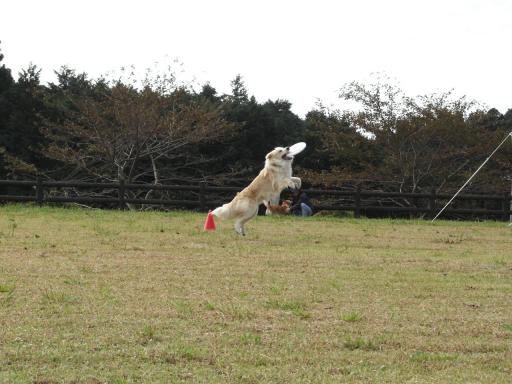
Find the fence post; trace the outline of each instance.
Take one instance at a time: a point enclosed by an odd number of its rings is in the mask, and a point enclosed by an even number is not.
[[[36,199],[39,206],[42,206],[44,198],[44,194],[43,187],[42,179],[40,175],[38,175],[36,179]]]
[[[504,221],[508,221],[509,220],[510,200],[510,196],[508,192],[504,192],[504,196],[502,201],[503,219]]]
[[[119,209],[124,209],[125,207],[125,182],[124,178],[120,178],[122,179],[119,179],[118,188],[118,201]]]
[[[200,210],[202,211],[206,211],[206,196],[205,192],[206,186],[207,183],[205,181],[201,181],[199,184],[199,200]]]
[[[361,190],[361,186],[358,184],[356,188],[355,200],[355,204],[354,217],[356,218],[360,218],[361,206],[361,194],[360,196]]]
[[[432,218],[435,217],[436,213],[436,191],[434,187],[431,191],[428,204],[429,211]]]

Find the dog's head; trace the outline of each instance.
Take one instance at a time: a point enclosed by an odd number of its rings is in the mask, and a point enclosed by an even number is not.
[[[291,209],[291,203],[293,203],[289,200],[284,200],[281,204],[281,206],[283,210],[283,212],[287,214],[290,213]]]
[[[289,147],[276,147],[276,148],[267,154],[265,158],[267,163],[281,165],[288,165],[293,161],[294,157],[294,156],[290,154],[290,152]]]
[[[289,214],[291,210],[291,201],[289,200],[284,200],[278,205],[272,205],[270,201],[264,201],[263,203],[270,213],[271,214]]]

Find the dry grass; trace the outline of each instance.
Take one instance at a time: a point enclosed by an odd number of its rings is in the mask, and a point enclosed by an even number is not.
[[[244,239],[233,234],[231,223],[219,223],[217,232],[202,232],[204,215],[189,213],[145,213],[9,206],[0,209],[0,383],[149,383],[192,382],[214,383],[405,382],[459,383],[476,382],[509,383],[512,373],[512,229],[500,223],[463,223],[344,219],[259,217],[247,225],[248,234]]]

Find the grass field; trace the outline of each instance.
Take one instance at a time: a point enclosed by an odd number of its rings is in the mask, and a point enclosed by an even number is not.
[[[512,378],[512,228],[501,223],[439,222],[320,218],[258,217],[247,225],[247,237],[238,237],[232,230],[232,223],[217,221],[217,232],[202,232],[205,215],[185,212],[151,213],[9,206],[0,208],[0,383],[340,383],[510,383]]]

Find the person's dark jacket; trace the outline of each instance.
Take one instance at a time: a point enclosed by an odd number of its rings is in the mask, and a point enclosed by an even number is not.
[[[297,215],[301,215],[302,213],[301,203],[308,205],[313,211],[313,207],[308,196],[307,196],[305,192],[302,191],[293,200],[291,210],[292,213]]]

